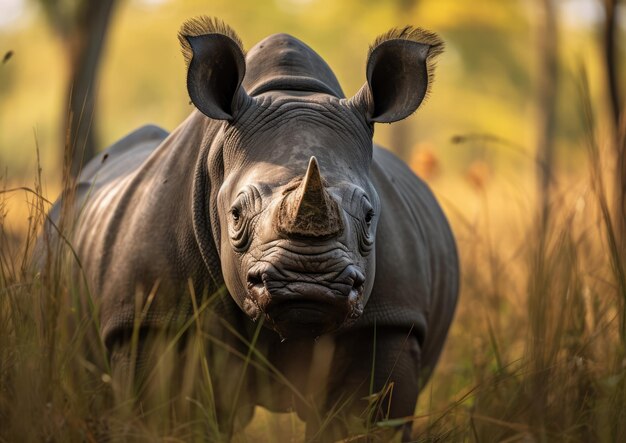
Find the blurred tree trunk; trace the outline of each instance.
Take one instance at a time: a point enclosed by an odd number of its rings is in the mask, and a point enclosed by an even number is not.
[[[622,110],[621,116],[621,120],[616,140],[617,158],[617,167],[615,179],[615,201],[614,216],[616,220],[616,227],[620,250],[622,255],[622,260],[626,259],[626,114]]]
[[[620,97],[619,82],[619,49],[618,45],[619,37],[619,25],[616,10],[619,0],[603,0],[606,21],[604,31],[604,61],[607,78],[607,91],[609,96],[610,110],[614,131],[613,141],[617,163],[614,186],[614,196],[615,200],[614,217],[616,232],[622,253],[626,248],[626,116],[623,111],[623,104]]]
[[[96,151],[95,106],[97,74],[108,27],[116,0],[79,0],[75,2],[63,3],[58,0],[40,0],[40,1],[53,28],[62,41],[66,52],[68,67],[68,75],[67,92],[68,106],[63,120],[64,148],[63,156],[64,172],[69,172],[73,177],[77,176],[84,162],[92,158]]]
[[[619,30],[617,22],[618,18],[616,14],[617,0],[603,0],[606,22],[604,32],[604,61],[606,70],[609,99],[612,117],[615,124],[615,129],[619,128],[619,124],[621,112],[621,104],[619,87],[618,82],[618,50],[617,43]]]
[[[538,169],[539,199],[542,226],[545,227],[549,217],[550,205],[550,189],[553,176],[554,143],[556,124],[556,114],[558,79],[558,54],[557,27],[555,11],[553,0],[539,0],[537,35],[539,60],[538,67],[538,91],[537,102],[538,106],[537,161]]]
[[[533,356],[530,384],[532,403],[530,410],[530,418],[533,428],[539,430],[538,441],[545,441],[545,411],[549,402],[545,388],[549,380],[549,369],[553,364],[546,350],[546,338],[549,334],[547,314],[551,303],[551,298],[546,290],[550,276],[546,274],[548,263],[547,243],[551,210],[551,191],[554,169],[554,146],[556,127],[556,115],[558,92],[558,34],[554,0],[537,0],[536,5],[536,35],[538,59],[537,102],[537,142],[536,161],[538,185],[538,199],[540,219],[538,247],[536,253],[536,271],[529,287],[529,320],[532,336],[528,346]],[[540,284],[535,287],[532,282]]]

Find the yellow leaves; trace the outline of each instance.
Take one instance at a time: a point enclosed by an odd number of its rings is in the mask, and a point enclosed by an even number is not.
[[[440,165],[440,161],[436,155],[432,144],[428,143],[424,143],[414,146],[409,166],[418,176],[427,181],[429,181],[437,177],[440,173],[441,166]]]

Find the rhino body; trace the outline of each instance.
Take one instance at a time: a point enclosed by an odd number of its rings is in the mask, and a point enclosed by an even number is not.
[[[434,41],[420,42],[411,32],[382,39],[370,54],[367,85],[352,99],[346,99],[330,68],[310,47],[285,34],[273,35],[255,46],[244,60],[234,37],[210,21],[197,21],[180,32],[190,54],[188,90],[197,109],[171,134],[151,125],[137,130],[100,154],[83,169],[77,189],[75,206],[82,208],[72,239],[89,287],[100,305],[100,331],[114,370],[123,374],[141,364],[142,356],[129,351],[130,338],[137,319],[137,298],[144,303],[152,295],[149,308],[140,319],[142,336],[167,328],[173,317],[188,318],[193,310],[189,292],[205,297],[226,288],[220,297],[214,333],[245,353],[245,347],[222,327],[225,321],[251,341],[260,320],[264,322],[254,346],[291,382],[291,388],[266,380],[252,368],[246,369],[245,394],[237,406],[244,424],[256,404],[278,412],[295,408],[310,426],[309,435],[318,435],[308,408],[293,395],[293,387],[322,397],[322,411],[350,398],[345,412],[361,412],[372,381],[374,393],[392,382],[394,386],[389,412],[391,417],[411,416],[420,390],[438,359],[454,312],[458,287],[458,267],[454,239],[444,215],[428,187],[391,153],[371,143],[374,122],[393,122],[413,112],[425,95],[429,76],[427,61]],[[214,381],[218,414],[234,393],[224,373]],[[314,354],[322,344],[329,353],[323,386],[310,387],[318,364]],[[385,76],[388,68],[410,71],[420,82]],[[61,201],[51,211],[52,220],[58,217]],[[399,98],[388,84],[398,82]],[[327,438],[335,438],[342,433],[336,429]]]

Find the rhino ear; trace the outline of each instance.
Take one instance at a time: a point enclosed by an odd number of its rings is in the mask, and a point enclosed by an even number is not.
[[[394,29],[376,39],[369,52],[366,71],[367,82],[352,100],[365,110],[366,116],[370,122],[390,123],[404,119],[413,113],[419,106],[428,93],[434,72],[434,58],[443,51],[443,43],[436,34],[418,28],[406,27],[402,29]]]
[[[232,29],[221,21],[203,16],[188,21],[180,28],[179,37],[185,59],[188,65],[187,80],[188,93],[195,106],[205,115],[214,119],[231,121],[235,119],[238,110],[248,97],[241,84],[245,74],[245,58],[240,40]]]

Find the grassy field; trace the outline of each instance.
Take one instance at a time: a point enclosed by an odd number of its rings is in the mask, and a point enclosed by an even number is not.
[[[491,182],[486,170],[479,168],[464,183],[449,181],[436,187],[452,222],[461,254],[462,281],[460,305],[442,358],[432,379],[422,392],[413,421],[415,441],[537,442],[558,441],[623,441],[626,437],[626,391],[625,316],[626,282],[622,257],[608,210],[607,182],[602,167],[606,155],[599,145],[592,110],[583,92],[579,110],[585,132],[589,169],[582,177],[559,176],[554,188],[548,223],[542,223],[532,200],[525,199],[503,180]],[[149,386],[141,388],[113,380],[97,331],[97,318],[82,306],[62,254],[54,255],[46,266],[49,279],[34,270],[29,258],[49,204],[42,190],[40,176],[34,176],[32,188],[10,190],[5,183],[0,202],[0,441],[199,441],[219,435],[212,408],[211,385],[205,363],[207,358],[200,343],[207,339],[201,326],[208,311],[206,303],[196,307],[196,316],[183,326],[192,335],[184,385],[173,384],[171,365],[175,340],[161,343]],[[294,414],[271,414],[259,408],[251,425],[234,436],[235,441],[303,441],[304,425]],[[16,234],[5,223],[10,201],[18,194],[27,200],[27,228]],[[392,438],[383,422],[365,428],[355,424],[354,435],[384,441]],[[134,401],[143,389],[150,393],[140,409]],[[475,207],[454,203],[445,196],[454,194],[456,202],[475,201]],[[252,343],[247,359],[257,362]],[[176,388],[177,396],[167,394]]]

